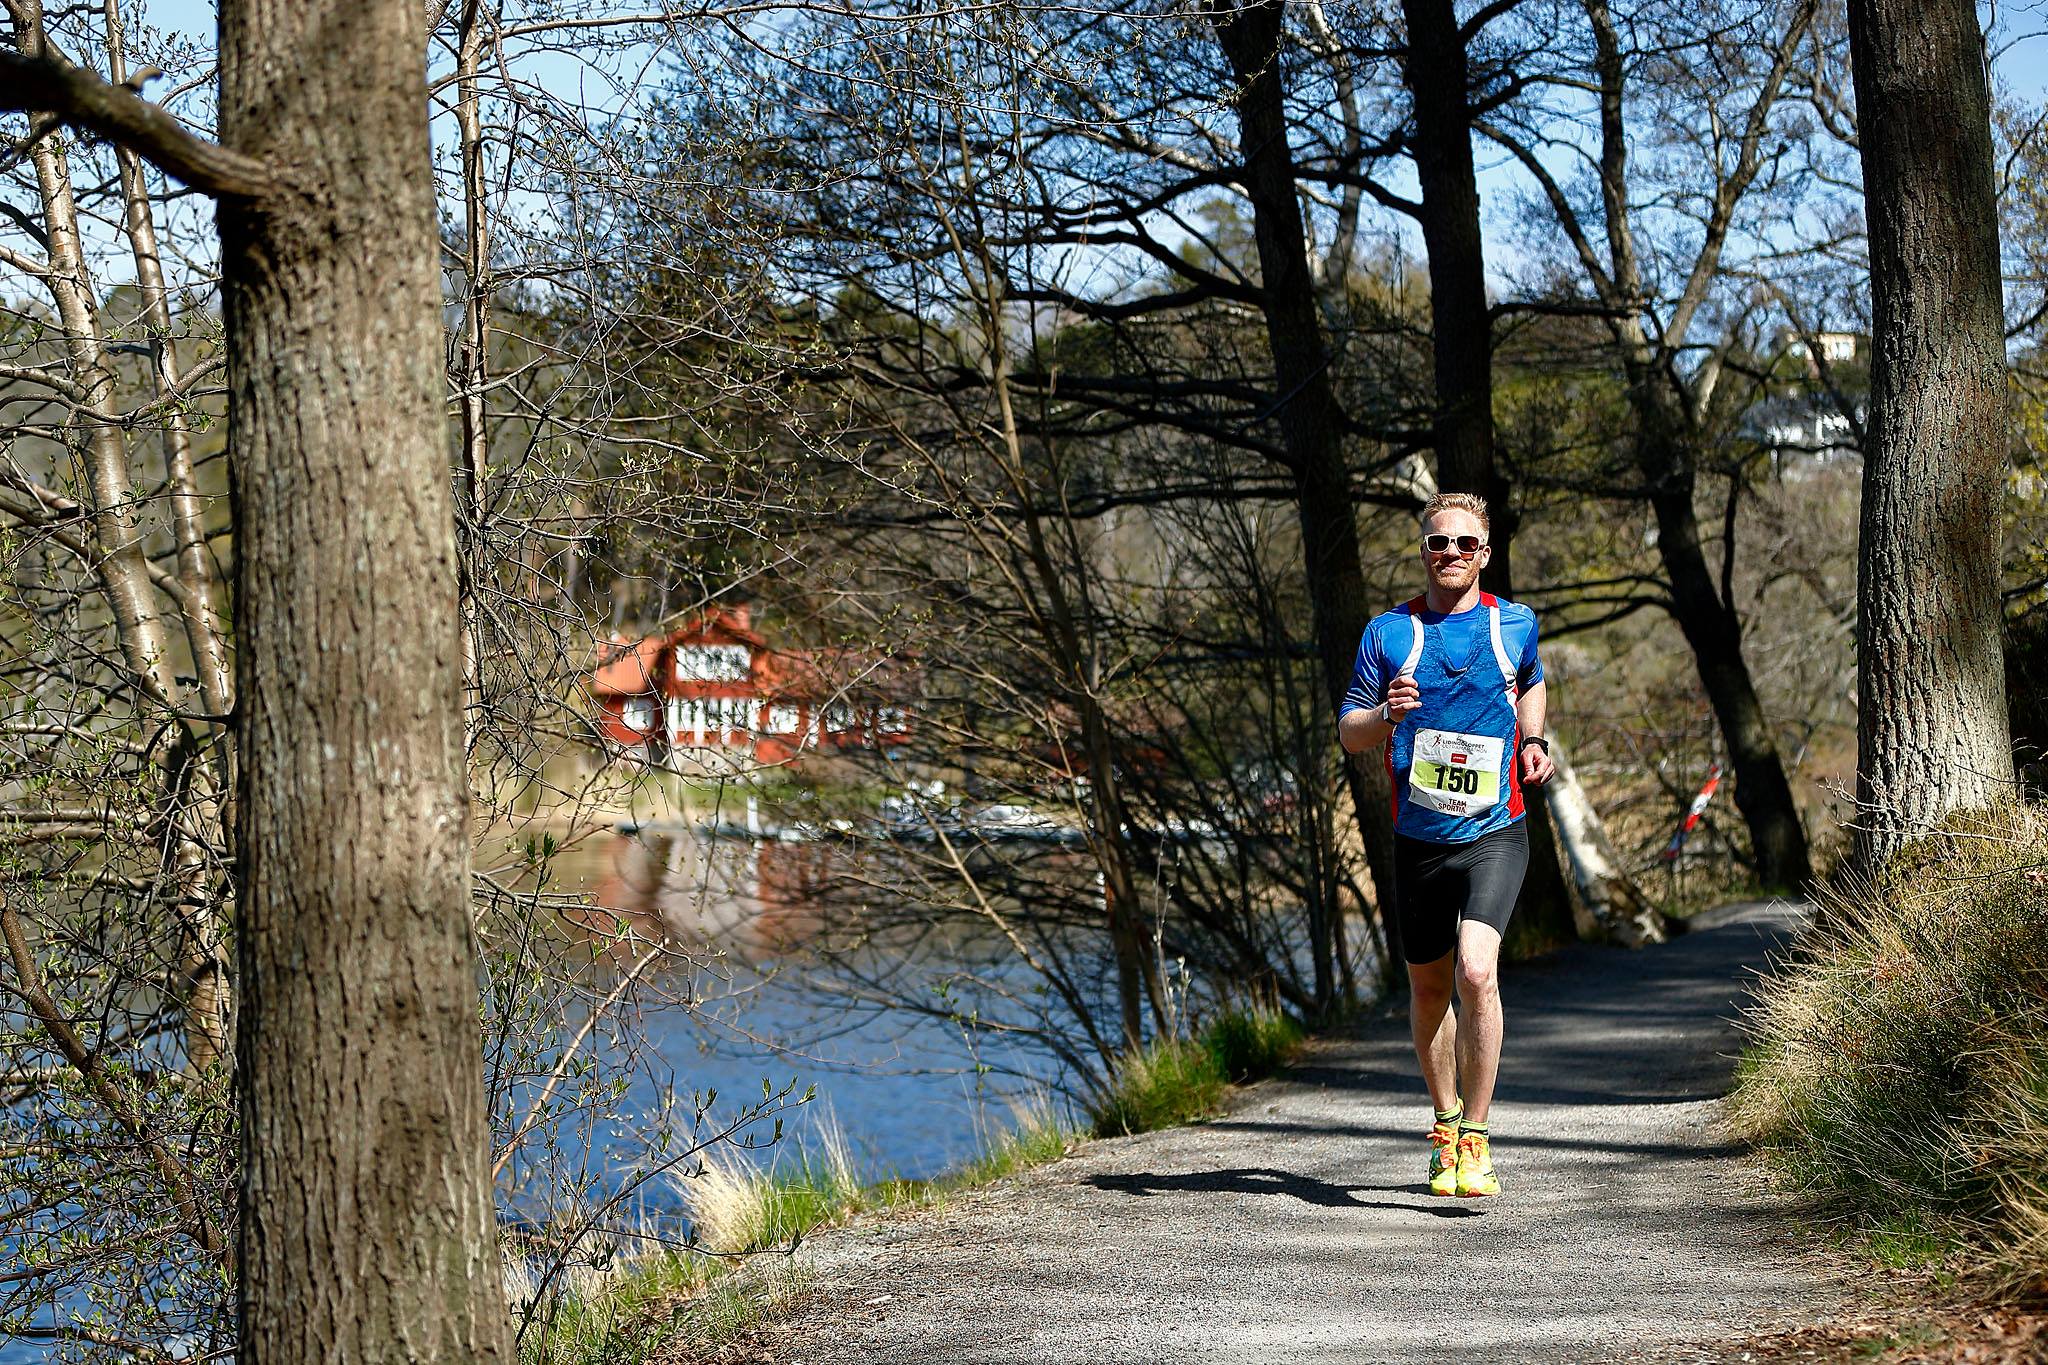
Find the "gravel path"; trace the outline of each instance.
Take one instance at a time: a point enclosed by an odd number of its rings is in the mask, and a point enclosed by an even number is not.
[[[1484,1202],[1430,1198],[1423,1183],[1428,1115],[1402,1018],[1373,1020],[1354,1036],[1317,1042],[1288,1076],[1250,1088],[1232,1115],[1188,1129],[1089,1144],[1073,1157],[925,1215],[825,1233],[806,1248],[816,1293],[783,1332],[774,1357],[787,1363],[1118,1362],[1694,1361],[1729,1358],[1727,1344],[1760,1329],[1828,1314],[1843,1290],[1794,1245],[1782,1209],[1716,1127],[1736,1043],[1730,1019],[1748,979],[1795,924],[1790,911],[1753,904],[1723,908],[1673,944],[1637,953],[1586,947],[1503,971],[1509,1038],[1492,1124],[1504,1195]]]

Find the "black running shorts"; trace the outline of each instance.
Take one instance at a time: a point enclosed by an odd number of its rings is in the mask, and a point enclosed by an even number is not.
[[[1454,950],[1460,919],[1473,918],[1505,934],[1529,863],[1526,819],[1517,819],[1507,826],[1462,844],[1437,844],[1395,834],[1395,894],[1404,956],[1411,963],[1433,963]]]

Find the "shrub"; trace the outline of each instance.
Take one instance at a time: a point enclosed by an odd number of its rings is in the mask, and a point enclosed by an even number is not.
[[[1772,1152],[1795,1179],[1868,1229],[1905,1226],[1935,1229],[2004,1251],[2007,1265],[2038,1276],[2048,1241],[2048,950],[2048,845],[2038,813],[2023,811],[1997,821],[1960,821],[1906,852],[1876,885],[1833,891],[1821,897],[1822,925],[1791,961],[1762,983],[1734,1102],[1736,1127]]]
[[[1302,1037],[1298,1024],[1277,1010],[1226,1013],[1211,1023],[1197,1040],[1163,1039],[1126,1059],[1114,1078],[1111,1089],[1091,1107],[1096,1136],[1134,1134],[1191,1122],[1216,1111],[1228,1083],[1248,1081],[1270,1073],[1282,1065]]]
[[[1201,1043],[1222,1075],[1231,1082],[1243,1082],[1277,1072],[1303,1040],[1302,1028],[1290,1015],[1278,1010],[1263,1009],[1228,1013],[1217,1019],[1204,1033]]]

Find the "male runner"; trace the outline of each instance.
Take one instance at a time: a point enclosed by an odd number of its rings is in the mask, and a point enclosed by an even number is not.
[[[1438,494],[1424,508],[1422,548],[1426,593],[1374,619],[1366,630],[1339,718],[1339,739],[1348,753],[1362,753],[1390,739],[1386,761],[1394,786],[1396,910],[1410,979],[1412,1037],[1435,1111],[1428,1187],[1436,1195],[1491,1196],[1501,1189],[1490,1157],[1488,1118],[1503,1035],[1497,968],[1501,942],[1526,871],[1528,854],[1523,788],[1543,785],[1554,773],[1543,734],[1546,700],[1533,610],[1480,591],[1480,573],[1491,558],[1485,500],[1470,494]],[[1460,1004],[1454,1022],[1449,1009],[1454,982]]]

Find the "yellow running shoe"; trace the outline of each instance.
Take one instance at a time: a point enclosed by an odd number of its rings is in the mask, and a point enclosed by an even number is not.
[[[1460,1134],[1457,1140],[1455,1194],[1466,1197],[1493,1196],[1500,1194],[1500,1185],[1491,1162],[1489,1139],[1485,1134],[1467,1131]]]
[[[1458,1193],[1457,1125],[1455,1121],[1449,1123],[1436,1123],[1428,1134],[1432,1149],[1429,1167],[1429,1190],[1432,1195],[1451,1196]]]

